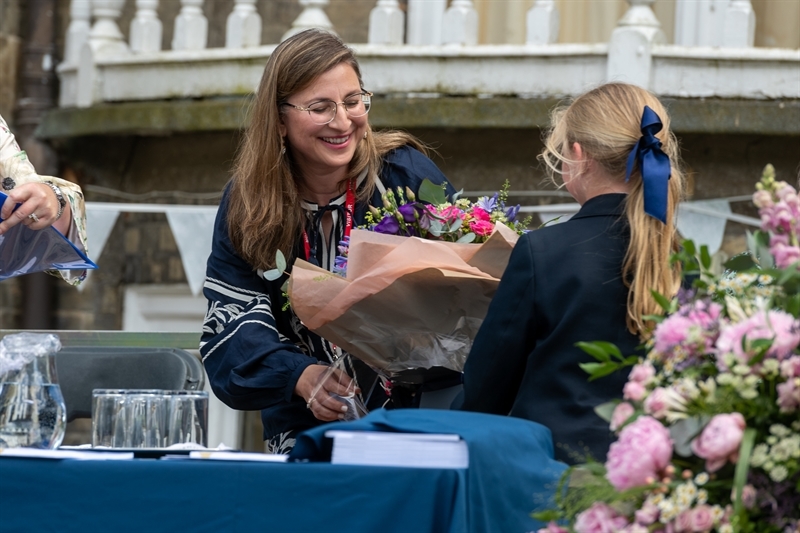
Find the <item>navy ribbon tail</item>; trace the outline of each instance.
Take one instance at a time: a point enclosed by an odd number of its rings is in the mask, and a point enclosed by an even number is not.
[[[636,144],[628,157],[626,168],[626,182],[629,180],[634,168],[634,162],[638,163],[643,182],[644,202],[644,209],[647,214],[666,224],[666,219],[668,199],[668,181],[671,175],[670,157],[661,150],[662,142],[654,135],[661,130],[663,126],[659,116],[649,106],[645,106],[641,122],[641,128],[642,136]]]

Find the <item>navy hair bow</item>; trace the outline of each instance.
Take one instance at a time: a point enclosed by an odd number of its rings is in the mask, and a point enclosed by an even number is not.
[[[642,136],[633,148],[627,160],[626,177],[626,182],[630,179],[634,165],[634,161],[637,161],[643,182],[644,198],[644,209],[647,214],[665,223],[668,200],[668,181],[671,175],[670,157],[661,150],[662,142],[655,136],[663,127],[660,117],[649,106],[645,106],[642,116],[641,125]]]

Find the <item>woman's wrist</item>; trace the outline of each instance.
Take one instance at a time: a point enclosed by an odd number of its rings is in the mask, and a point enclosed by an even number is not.
[[[63,214],[66,205],[66,201],[62,192],[60,188],[56,184],[51,181],[45,181],[44,184],[51,188],[56,197],[59,207],[56,215],[55,220],[59,220]]]

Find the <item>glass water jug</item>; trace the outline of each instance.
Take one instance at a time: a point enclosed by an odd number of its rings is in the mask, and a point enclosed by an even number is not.
[[[13,363],[6,366],[7,371],[0,379],[0,448],[24,447],[46,449],[55,449],[62,443],[66,425],[66,407],[57,379],[55,361],[55,354],[60,348],[60,343],[55,335],[28,334],[8,335],[3,339],[0,354]]]

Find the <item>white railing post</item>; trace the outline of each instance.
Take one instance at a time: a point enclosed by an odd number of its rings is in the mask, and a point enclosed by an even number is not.
[[[291,28],[282,36],[282,41],[305,30],[313,28],[319,28],[334,33],[333,26],[323,8],[329,4],[329,0],[299,0],[300,5],[305,8],[293,23]]]
[[[236,48],[255,47],[261,45],[261,38],[262,20],[255,6],[256,0],[236,0],[233,10],[228,16],[226,26],[226,48]]]
[[[162,32],[162,24],[157,15],[158,0],[136,0],[136,13],[134,18],[131,22],[130,31],[130,44],[132,52],[137,53],[156,52],[161,50]]]
[[[721,46],[723,34],[725,23],[725,17],[729,0],[698,0],[696,3],[697,14],[696,34],[694,46]]]
[[[676,0],[675,9],[674,44],[685,46],[695,46],[697,39],[697,19],[698,15],[697,0]]]
[[[208,21],[203,14],[202,5],[204,0],[180,0],[182,6],[180,12],[175,20],[174,33],[172,43],[172,50],[198,50],[207,48]]]
[[[536,0],[535,4],[527,13],[526,27],[527,31],[526,44],[543,45],[555,43],[558,39],[559,25],[559,13],[554,0]]]
[[[444,13],[442,34],[443,44],[476,45],[478,38],[478,16],[471,0],[452,0],[451,6]]]
[[[749,0],[731,0],[726,12],[723,36],[721,45],[725,47],[752,47],[754,42],[756,19],[752,5]]]
[[[400,9],[398,0],[378,0],[377,5],[370,12],[368,36],[368,43],[373,44],[389,44],[396,45],[403,44],[404,40],[405,26],[405,13]]]
[[[609,46],[607,69],[607,80],[628,82],[648,89],[651,84],[652,58],[652,48],[654,44],[666,44],[666,38],[651,7],[655,0],[627,0],[630,5],[629,9],[620,21],[612,34]]]
[[[92,0],[92,13],[95,20],[87,40],[81,49],[78,63],[78,67],[76,103],[78,107],[88,107],[99,100],[101,92],[101,81],[98,75],[96,64],[99,58],[121,56],[129,54],[129,49],[116,22],[120,16],[126,0]]]
[[[88,39],[89,34],[91,30],[91,0],[71,0],[70,9],[70,21],[65,39],[65,63],[70,64],[77,64],[79,59],[81,49]]]
[[[442,28],[445,9],[447,4],[447,0],[408,0],[408,17],[407,44],[416,45],[438,45],[442,44]]]

